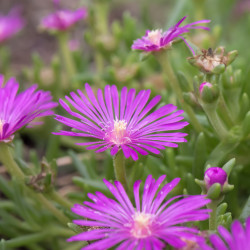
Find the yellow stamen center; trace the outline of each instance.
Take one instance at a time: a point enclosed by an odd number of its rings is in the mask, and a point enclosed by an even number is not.
[[[136,213],[134,216],[133,227],[132,225],[131,231],[130,231],[133,236],[137,238],[144,238],[150,236],[152,233],[151,229],[152,221],[153,221],[152,214],[146,214],[142,212],[143,213]]]
[[[124,120],[115,120],[114,123],[114,127],[111,133],[111,141],[116,144],[121,145],[119,144],[123,144],[124,139],[126,136],[126,132],[127,122]]]
[[[118,120],[120,121],[115,121],[114,124],[114,132],[118,134],[122,133],[126,130],[127,122],[124,120]]]
[[[160,45],[160,41],[162,36],[162,30],[156,29],[158,30],[153,30],[149,32],[147,36],[151,43],[155,44],[153,45],[158,45],[158,46]]]

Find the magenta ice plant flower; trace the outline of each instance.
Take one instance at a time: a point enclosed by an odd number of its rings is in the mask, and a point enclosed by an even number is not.
[[[191,23],[180,27],[181,23],[186,19],[186,15],[175,25],[167,30],[168,31],[162,31],[161,29],[151,30],[153,31],[147,30],[145,35],[141,38],[134,41],[132,48],[134,50],[140,50],[148,52],[154,51],[158,51],[162,49],[166,49],[170,47],[171,47],[173,41],[178,38],[182,39],[186,44],[194,55],[195,54],[193,50],[186,40],[186,39],[181,35],[190,31],[190,29],[200,29],[209,30],[209,28],[207,27],[196,25],[199,24],[204,23],[208,23],[211,21],[209,20],[202,20]]]
[[[58,103],[52,102],[52,97],[50,92],[40,90],[36,91],[38,85],[34,85],[19,94],[17,93],[19,86],[18,82],[13,78],[9,79],[4,86],[4,79],[2,75],[0,75],[0,142],[8,142],[12,140],[16,131],[27,125],[31,126],[36,124],[39,122],[32,122],[35,118],[44,116],[53,115],[54,113],[51,109],[57,106]]]
[[[66,9],[59,9],[57,10],[53,13],[43,18],[41,22],[41,27],[44,29],[52,31],[63,31],[67,30],[73,26],[76,23],[81,20],[85,19],[87,16],[87,12],[86,8],[82,7],[77,10],[73,11]]]
[[[116,181],[112,184],[108,181],[104,179],[104,183],[115,198],[115,199],[108,198],[100,192],[88,195],[92,202],[86,201],[81,205],[76,203],[71,211],[85,218],[72,221],[77,225],[91,227],[88,231],[79,234],[68,239],[68,241],[96,241],[81,249],[108,249],[115,246],[119,249],[163,249],[168,244],[174,247],[179,248],[185,246],[187,241],[199,241],[202,239],[197,234],[199,230],[186,226],[185,223],[195,221],[199,221],[208,219],[210,210],[202,208],[211,201],[203,195],[185,196],[186,197],[178,196],[174,197],[166,201],[165,199],[168,194],[179,182],[181,178],[176,178],[170,182],[160,187],[165,178],[165,174],[155,181],[150,174],[147,178],[144,187],[143,194],[140,196],[139,192],[141,181],[139,180],[134,183],[134,207],[120,182]]]
[[[201,248],[204,250],[249,250],[250,248],[250,217],[246,220],[246,224],[245,229],[238,220],[234,221],[231,226],[231,233],[225,228],[222,226],[218,226],[218,231],[219,235],[215,234],[214,234],[210,236],[210,240],[213,246],[213,248],[209,246],[204,244],[200,244]]]
[[[11,10],[8,15],[4,16],[1,13],[0,16],[0,44],[10,38],[22,29],[24,25],[24,21],[20,14],[20,9],[16,8],[15,8]]]
[[[77,143],[79,145],[88,146],[87,149],[95,149],[100,152],[110,149],[111,155],[115,155],[120,150],[122,150],[126,158],[132,157],[134,160],[138,160],[138,154],[147,155],[148,153],[159,154],[161,149],[165,149],[165,147],[178,147],[177,143],[187,141],[184,138],[187,134],[179,132],[169,132],[173,130],[179,130],[189,123],[181,121],[183,110],[176,111],[177,107],[172,104],[165,105],[153,111],[152,110],[159,102],[162,97],[156,96],[149,102],[150,90],[142,90],[136,96],[136,90],[132,89],[128,90],[127,87],[123,87],[119,98],[117,87],[115,85],[111,86],[107,85],[104,90],[104,96],[102,90],[98,89],[96,98],[89,84],[85,84],[85,88],[87,96],[80,90],[70,93],[71,97],[65,95],[65,99],[74,107],[74,111],[70,109],[69,105],[61,99],[59,101],[61,106],[76,119],[67,118],[60,115],[56,115],[56,120],[74,129],[74,131],[61,131],[53,134],[62,135],[84,137],[92,139],[90,142]]]

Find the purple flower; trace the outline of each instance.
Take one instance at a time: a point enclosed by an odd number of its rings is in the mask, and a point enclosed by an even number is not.
[[[186,245],[185,241],[199,241],[202,239],[196,234],[200,231],[194,228],[189,228],[183,224],[188,222],[205,220],[209,217],[208,213],[210,210],[201,208],[210,202],[204,195],[196,195],[177,200],[183,196],[177,196],[165,201],[164,200],[169,193],[179,182],[181,178],[177,178],[166,184],[156,193],[165,178],[165,175],[161,176],[158,180],[154,180],[151,175],[147,177],[144,187],[142,198],[140,198],[139,190],[141,181],[134,182],[134,191],[135,207],[134,207],[120,182],[116,181],[112,184],[104,179],[105,184],[116,199],[109,198],[97,191],[95,195],[89,193],[88,196],[93,202],[84,201],[83,205],[75,204],[71,211],[85,218],[73,221],[76,225],[91,227],[88,231],[79,234],[68,239],[68,241],[89,241],[96,240],[95,242],[81,249],[108,249],[115,246],[119,249],[163,249],[168,244],[178,248]]]
[[[7,81],[5,86],[3,86],[3,81],[4,79],[2,75],[0,75],[0,142],[8,142],[12,140],[15,132],[24,126],[27,125],[31,126],[37,124],[37,122],[32,122],[35,118],[45,116],[51,115],[54,113],[51,109],[57,106],[58,103],[52,102],[52,97],[49,92],[41,91],[43,90],[35,91],[38,85],[34,85],[22,92],[18,94],[17,93],[19,86],[18,82],[13,78],[12,78]]]
[[[146,155],[150,152],[154,154],[160,154],[159,149],[165,149],[165,147],[178,147],[177,142],[185,142],[184,137],[188,134],[177,132],[169,133],[169,131],[181,129],[189,123],[179,121],[184,118],[179,114],[183,114],[183,110],[175,111],[177,107],[171,104],[165,105],[152,112],[149,112],[160,102],[161,96],[156,96],[149,103],[150,90],[142,90],[136,96],[136,90],[131,88],[128,92],[127,87],[123,87],[120,98],[116,86],[106,86],[104,92],[104,97],[102,90],[98,89],[96,98],[90,86],[87,83],[85,86],[87,97],[79,90],[77,90],[78,95],[71,91],[71,98],[65,95],[65,98],[74,108],[77,112],[71,110],[69,106],[61,99],[59,101],[63,108],[74,117],[80,120],[79,121],[56,115],[55,119],[66,125],[78,131],[62,131],[53,134],[61,135],[85,137],[95,139],[89,142],[77,143],[78,145],[89,146],[87,149],[97,149],[97,152],[102,152],[108,149],[111,149],[111,155],[115,155],[121,148],[126,158],[132,157],[136,161],[138,158],[138,154]]]
[[[221,239],[218,235],[214,234],[210,236],[210,240],[214,248],[211,248],[211,247],[204,244],[200,244],[201,248],[205,250],[214,250],[212,249],[219,250],[249,250],[250,248],[250,217],[246,220],[246,224],[245,229],[244,229],[240,222],[237,220],[232,223],[231,228],[231,233],[225,228],[222,226],[218,226],[218,231],[221,237]]]
[[[211,187],[214,183],[218,183],[222,186],[223,186],[227,179],[227,175],[226,171],[221,168],[217,167],[212,167],[208,169],[207,169],[205,173],[204,178],[207,188]]]
[[[87,10],[84,8],[79,8],[78,10],[74,11],[62,9],[60,9],[51,14],[46,17],[42,19],[41,23],[41,27],[44,29],[54,31],[64,31],[68,29],[74,25],[74,24],[80,20],[85,19],[87,15]]]
[[[190,29],[200,29],[209,30],[209,28],[202,26],[194,26],[197,24],[204,23],[208,23],[211,21],[209,20],[202,20],[191,23],[180,27],[180,24],[186,19],[186,15],[174,26],[164,32],[163,31],[158,29],[150,31],[151,30],[147,30],[145,36],[144,36],[140,39],[135,40],[132,46],[132,49],[137,50],[141,50],[149,52],[152,51],[157,51],[171,47],[172,43],[174,39],[179,38],[183,40],[192,52],[194,56],[194,54],[195,54],[193,50],[182,35],[184,33],[186,33],[190,31]]]
[[[2,16],[0,13],[0,43],[1,43],[12,37],[12,36],[18,32],[23,28],[24,24],[24,20],[21,18],[20,13],[20,9],[15,8],[10,11],[10,13],[6,16]]]

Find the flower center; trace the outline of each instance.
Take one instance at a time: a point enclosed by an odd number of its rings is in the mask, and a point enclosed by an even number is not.
[[[133,218],[133,223],[130,233],[136,238],[145,238],[151,235],[152,233],[152,225],[153,219],[152,214],[146,214],[142,212],[143,213],[138,212],[140,213],[136,213]]]
[[[158,30],[153,30],[148,33],[147,36],[149,40],[152,44],[160,46],[158,45],[160,45],[160,41],[162,36],[162,30],[156,29]]]
[[[128,136],[127,129],[126,131],[127,123],[125,120],[116,120],[115,119],[114,124],[112,129],[109,128],[105,135],[105,138],[114,144],[118,145],[119,146],[126,143],[130,141],[130,139]]]

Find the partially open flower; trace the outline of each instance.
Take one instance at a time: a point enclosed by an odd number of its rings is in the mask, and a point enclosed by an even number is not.
[[[41,22],[41,28],[45,30],[54,31],[63,31],[67,30],[73,26],[74,24],[80,20],[85,19],[87,15],[87,10],[84,8],[79,8],[78,10],[74,11],[69,10],[65,9],[60,9],[49,15],[43,18]]]
[[[22,29],[24,25],[24,21],[21,17],[20,12],[20,10],[16,8],[13,8],[8,15],[4,16],[3,17],[0,13],[0,43],[1,43],[7,40]]]
[[[194,52],[185,39],[185,38],[181,35],[190,31],[190,29],[200,29],[209,30],[209,28],[202,26],[194,26],[201,23],[208,23],[211,21],[209,20],[202,20],[191,23],[180,27],[180,24],[186,19],[186,15],[175,25],[167,30],[168,31],[162,31],[161,29],[151,30],[153,31],[147,30],[145,36],[139,39],[135,40],[132,46],[133,51],[134,50],[140,50],[148,52],[153,51],[158,51],[162,49],[167,49],[171,47],[172,46],[172,42],[178,38],[182,39],[187,45],[194,55]]]
[[[204,176],[205,183],[208,189],[210,187],[215,183],[219,183],[222,187],[224,185],[227,180],[227,175],[226,171],[221,168],[217,167],[212,167],[208,169],[207,169]]]
[[[236,57],[238,53],[237,51],[232,51],[224,55],[225,49],[222,47],[218,47],[214,52],[210,47],[208,50],[202,49],[202,54],[196,55],[197,56],[186,58],[190,62],[189,63],[198,68],[203,72],[207,74],[219,74],[223,73],[226,67],[227,66],[233,62]]]

